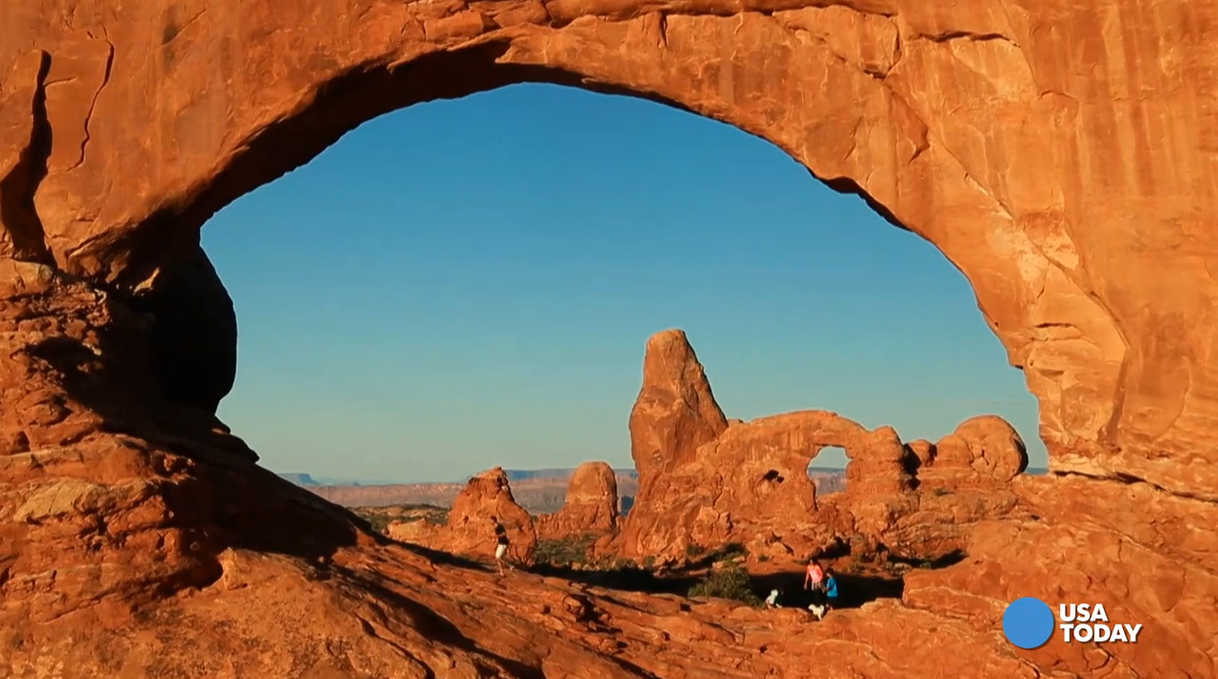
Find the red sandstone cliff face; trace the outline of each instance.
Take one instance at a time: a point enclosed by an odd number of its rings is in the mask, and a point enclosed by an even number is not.
[[[763,4],[439,3],[309,0],[289,5],[219,0],[206,4],[99,0],[96,4],[0,2],[0,592],[0,672],[16,676],[532,676],[781,676],[793,667],[827,667],[871,677],[1084,675],[1213,676],[1218,527],[1218,366],[1210,359],[1216,327],[1214,160],[1218,7],[1184,0],[1054,0],[944,5],[898,0]],[[557,82],[669,101],[767,138],[838,189],[861,192],[884,215],[935,243],[972,283],[982,312],[1037,396],[1052,470],[1073,475],[1011,482],[1021,510],[969,532],[966,562],[910,577],[902,600],[845,613],[812,630],[790,610],[777,615],[593,591],[522,575],[508,582],[363,534],[343,511],[256,468],[256,456],[215,419],[212,402],[227,389],[231,327],[221,291],[173,284],[180,275],[214,287],[196,251],[200,224],[226,203],[308,160],[355,125],[400,106],[527,80]],[[1146,645],[1066,646],[1055,640],[1036,652],[1016,652],[995,634],[1004,601],[1027,594],[1063,601],[1103,599],[1115,619],[1145,622]],[[701,400],[669,427],[683,451],[697,451],[727,427]],[[206,335],[212,370],[182,373],[172,358]],[[877,500],[868,521],[885,522],[889,500]]]
[[[618,522],[618,497],[616,476],[610,465],[604,462],[587,462],[580,465],[571,476],[563,507],[557,512],[540,516],[537,523],[538,537],[545,539],[552,539],[584,534],[604,535],[616,531]]]

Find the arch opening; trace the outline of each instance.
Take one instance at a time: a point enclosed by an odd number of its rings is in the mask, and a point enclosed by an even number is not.
[[[286,226],[275,226],[271,240],[288,239],[297,240],[310,236],[305,232],[295,233],[290,222],[294,219],[326,218],[327,213],[322,208],[329,200],[342,204],[351,202],[352,198],[344,198],[342,190],[325,188],[339,175],[317,174],[331,162],[352,162],[351,154],[343,151],[344,143],[334,147],[338,158],[346,158],[346,161],[340,160],[333,161],[322,159],[317,161],[320,165],[313,164],[300,170],[291,177],[283,178],[279,186],[284,188],[275,188],[272,192],[280,194],[280,201],[286,198],[287,194],[317,196],[309,203],[312,214],[290,212],[278,217],[270,207],[257,207],[260,200],[256,193],[236,204],[241,207],[235,208],[237,216],[220,220],[223,224],[209,223],[209,230],[204,231],[205,241],[213,238],[217,238],[209,248],[218,244],[224,246],[229,251],[221,253],[221,259],[231,261],[231,263],[221,262],[221,267],[233,271],[233,267],[238,265],[237,260],[232,258],[243,253],[240,251],[250,249],[249,238],[245,232],[261,231],[270,228],[269,225],[276,222],[284,222]],[[638,98],[603,97],[596,94],[587,94],[580,88],[559,87],[551,88],[539,88],[535,86],[520,85],[515,87],[501,88],[477,96],[494,103],[489,106],[509,107],[503,115],[521,118],[526,116],[518,109],[511,109],[512,103],[534,96],[551,96],[554,101],[588,101],[579,108],[572,104],[558,104],[567,107],[559,109],[564,113],[557,114],[569,117],[577,117],[595,108],[602,108],[614,102],[621,102],[610,107],[614,115],[630,117],[629,111],[634,109],[663,111],[665,115],[671,118],[679,118],[678,122],[668,124],[683,125],[701,119],[688,116],[688,112],[671,113],[671,111],[681,111],[680,107],[660,107],[650,103],[638,103]],[[426,130],[436,130],[439,121],[442,116],[438,111],[449,110],[449,117],[454,116],[463,121],[464,129],[474,128],[482,118],[468,115],[459,115],[454,112],[469,106],[476,106],[467,98],[459,101],[451,101],[433,104],[423,108],[406,109],[391,116],[381,118],[358,131],[350,139],[356,140],[350,143],[361,145],[361,148],[370,149],[375,145],[385,146],[384,141],[377,142],[374,138],[379,135],[389,135],[395,139],[393,130],[412,123]],[[829,212],[825,212],[825,206],[815,201],[833,201],[827,204],[838,205],[847,199],[826,191],[813,182],[806,182],[807,177],[804,170],[796,165],[790,165],[790,170],[783,170],[782,186],[801,191],[808,187],[814,189],[815,199],[811,198],[801,201],[807,204],[806,212],[818,212],[825,216],[833,215],[837,219],[850,221],[870,219],[870,213],[862,206],[854,207],[854,202],[844,203],[849,208],[829,208]],[[756,168],[775,163],[785,167],[789,160],[783,157],[779,150],[768,144],[757,144],[758,139],[748,136],[742,135],[728,127],[712,123],[708,126],[704,124],[703,128],[713,128],[717,139],[731,135],[736,135],[743,141],[733,141],[728,147],[734,149],[732,158],[742,158],[741,162]],[[793,407],[825,405],[835,406],[846,401],[838,402],[838,396],[832,393],[833,387],[825,386],[824,388],[810,392],[805,389],[805,395],[801,397],[772,398],[760,403],[743,403],[743,409],[747,412],[762,414],[769,412],[779,412]],[[364,170],[397,177],[413,164],[418,164],[410,159],[409,151],[413,149],[413,145],[418,143],[423,133],[408,135],[404,133],[400,136],[402,147],[389,150],[378,150],[372,157],[372,163],[376,170]],[[426,207],[426,197],[412,194],[407,188],[409,198],[396,202],[390,201],[394,210],[400,210],[400,214],[419,215],[428,220],[437,219],[435,211]],[[921,253],[906,253],[910,243],[916,243],[925,252],[931,250],[920,242],[901,234],[897,238],[909,238],[909,242],[901,241],[883,246],[884,256],[892,258],[892,263],[885,268],[893,269],[897,257],[909,256],[916,257],[926,256]],[[876,336],[888,334],[901,328],[902,324],[915,317],[907,313],[894,319],[892,323],[882,327],[860,324],[861,330],[857,333],[846,333],[851,337],[857,336],[864,341],[867,334]],[[426,234],[421,240],[396,240],[391,242],[407,250],[417,247],[433,247],[440,237],[436,235],[442,227],[431,228],[422,224],[411,226]],[[732,368],[732,372],[724,383],[727,389],[723,393],[727,394],[725,404],[738,413],[742,408],[736,404],[737,399],[733,395],[736,383],[754,381],[760,378],[758,373],[751,377]],[[615,350],[635,354],[638,350],[628,346],[637,342],[639,338],[657,329],[657,325],[640,324],[637,334],[623,338]],[[782,360],[791,360],[778,352],[775,361],[767,361],[764,367],[766,378],[783,379],[781,373],[790,371],[790,366],[781,366]],[[487,192],[495,189],[483,179],[474,178],[471,182],[469,191],[480,195],[487,194],[492,201],[504,200],[498,193],[485,194]],[[710,243],[703,250],[708,253],[719,252],[730,252],[727,245],[732,239],[726,235],[725,236],[706,239]],[[438,172],[444,175],[443,184],[461,181],[461,176],[455,171],[456,163],[443,163],[444,167],[427,171]],[[789,280],[795,284],[813,289],[819,284],[816,278],[794,278],[794,273],[785,273],[780,268],[778,272],[782,280]],[[838,227],[832,224],[825,224],[821,228],[809,231],[806,238],[810,244],[821,238],[831,236]],[[474,159],[471,148],[448,145],[436,152],[449,156],[454,155]],[[382,282],[371,282],[369,288],[386,289],[393,287],[408,289],[415,287],[417,283],[394,282],[387,278]],[[369,325],[367,321],[361,321],[352,316],[350,321],[363,325],[362,335],[377,331],[373,328],[383,327],[386,334],[393,334],[395,330],[376,321]],[[877,400],[874,393],[866,393],[862,390],[854,389],[855,393],[849,397],[848,402],[857,404],[873,402]],[[846,376],[849,371],[844,369],[821,377],[826,380],[826,384],[838,385],[848,383]],[[598,211],[596,204],[582,204],[572,203],[563,207],[575,213],[584,214]],[[508,464],[504,461],[497,459],[487,459],[480,464],[462,472],[467,473],[499,464]],[[515,217],[508,212],[492,219],[504,218],[506,223],[515,224],[521,220],[536,219],[534,215]],[[401,482],[443,481],[446,477],[433,476],[429,476],[398,479]],[[384,248],[386,244],[371,240],[361,241],[356,239],[365,252],[375,248]],[[677,236],[675,231],[671,234],[666,233],[663,226],[658,224],[647,227],[658,231],[659,237],[670,241]],[[361,190],[356,195],[356,202],[369,201],[385,201],[384,197],[377,198]],[[518,144],[504,144],[500,146],[504,153],[521,153],[526,151]],[[943,267],[941,262],[933,262],[924,266],[929,271],[931,266],[941,267],[938,271],[946,272],[946,276],[955,277],[956,273],[947,267]],[[266,296],[251,281],[241,284],[248,293]],[[395,350],[388,345],[370,345],[365,341],[361,341],[362,345],[367,346],[371,349],[376,346],[374,353],[385,351],[391,352]],[[405,295],[395,296],[385,297],[397,304],[409,304],[409,297]],[[315,229],[318,238],[329,239],[337,235],[326,229]],[[956,408],[953,418],[962,419],[974,411],[961,408]],[[835,268],[825,270],[831,275],[839,277],[837,283],[843,283],[845,273]],[[487,216],[480,213],[467,212],[458,219],[483,219]],[[742,149],[760,147],[765,153],[750,152],[745,156],[738,156],[733,154],[742,153]],[[874,360],[887,353],[891,350],[879,350],[879,344],[875,344],[874,357],[867,360]],[[765,286],[759,284],[749,289],[755,294],[767,294]],[[348,227],[341,237],[351,241],[356,227]],[[268,348],[274,343],[269,334],[257,341]],[[692,135],[686,138],[693,142],[708,139],[712,136],[704,133],[702,136]],[[839,237],[836,247],[844,251],[849,246],[844,237]],[[660,328],[671,323],[672,314],[668,314],[661,320],[657,321]],[[889,422],[888,415],[877,413],[870,417],[878,418],[878,423]],[[720,181],[729,174],[736,174],[729,169],[719,173],[713,180]],[[772,231],[774,239],[790,239],[790,234]],[[671,150],[667,151],[665,155],[678,155],[682,153],[678,145],[674,144]],[[361,173],[361,168],[352,165],[341,170],[357,174]],[[789,262],[775,260],[779,267],[792,266],[797,260],[792,258]],[[698,219],[705,219],[709,210],[690,213]],[[320,287],[315,288],[320,295],[329,296],[335,294]],[[653,144],[662,143],[660,135],[654,135],[654,139],[649,137],[647,141]],[[949,429],[955,423],[951,421],[943,421],[937,426]],[[553,182],[553,179],[538,176],[534,181],[541,183]],[[492,135],[478,135],[479,143],[485,144]],[[763,270],[757,271],[762,281],[772,274]],[[782,200],[777,197],[777,191],[772,191],[773,198],[760,194],[766,200]],[[845,458],[839,454],[840,459],[835,460],[834,465],[845,466]],[[678,212],[669,211],[662,213],[669,218],[677,218]],[[894,371],[903,370],[893,361],[887,369]],[[302,326],[292,335],[303,335],[309,331]],[[714,370],[721,375],[728,366],[714,366]],[[529,127],[523,134],[530,137],[538,131]],[[886,409],[895,412],[899,410],[895,401]],[[527,95],[510,95],[512,91],[538,93]],[[912,376],[910,369],[904,369],[905,376],[897,379],[907,379]],[[724,207],[739,212],[741,208],[724,203]],[[424,115],[414,113],[431,109],[438,112]],[[842,406],[843,410],[848,412],[859,406],[847,405]],[[601,127],[602,133],[612,135],[612,127],[606,128]],[[299,278],[295,278],[293,285],[302,285],[307,282]],[[328,265],[325,261],[318,259],[315,265],[320,267]],[[711,246],[720,242],[724,243],[722,251]],[[237,427],[238,432],[250,430],[239,423]],[[342,212],[335,212],[333,219],[343,219]],[[783,328],[780,332],[790,336],[792,329]],[[312,260],[303,260],[294,266],[314,266],[303,262]],[[767,256],[760,249],[751,256]],[[967,304],[961,296],[956,295],[957,302]],[[509,231],[513,228],[529,228],[526,226],[503,227]],[[1015,393],[1023,394],[1022,390],[1017,385],[1014,389]],[[572,133],[572,138],[577,138],[582,132],[577,131]],[[347,220],[350,224],[360,223],[360,219]],[[317,345],[316,352],[324,352],[324,347]],[[359,379],[373,379],[373,375],[365,375]],[[290,471],[301,471],[316,473],[316,470],[299,470],[293,469]],[[359,370],[350,374],[363,375],[365,371]],[[503,165],[500,161],[490,161],[498,167]],[[883,226],[867,227],[874,228],[883,233]],[[268,249],[268,246],[257,246],[258,251]],[[909,271],[921,271],[920,266],[915,266]],[[573,459],[562,462],[562,464],[579,462]],[[221,235],[214,229],[222,229],[227,232]],[[638,359],[633,354],[629,359],[632,363]],[[1005,371],[1012,377],[1018,374],[1013,371]],[[497,245],[511,239],[493,241]],[[758,233],[764,234],[767,230],[762,226]],[[259,360],[251,357],[243,359],[243,363],[250,360]],[[409,381],[409,377],[403,373],[401,379]],[[346,258],[341,249],[337,256]],[[708,157],[705,162],[715,162],[713,158]],[[456,197],[457,194],[451,192],[445,195]],[[257,445],[255,440],[254,448],[264,448],[264,446]],[[833,455],[832,450],[820,455]],[[638,117],[639,125],[643,125],[643,119]],[[283,361],[281,357],[274,359],[277,363]],[[353,248],[351,257],[358,256]],[[325,171],[333,173],[340,170],[333,169]],[[892,314],[886,308],[882,314]],[[850,321],[843,321],[842,325],[849,325]],[[759,213],[765,215],[770,214],[763,210]],[[629,371],[634,372],[637,368],[630,367]],[[243,334],[252,331],[247,327]],[[826,353],[831,354],[833,350],[826,349]],[[326,158],[336,157],[330,153]],[[965,291],[967,296],[967,288],[957,288]],[[519,240],[519,235],[510,237]],[[848,278],[852,283],[857,278]],[[758,317],[758,322],[764,322],[762,318]],[[727,327],[725,324],[721,329],[726,331]],[[545,92],[555,93],[550,95],[544,95]],[[711,275],[708,270],[703,276]],[[633,162],[633,159],[626,159],[626,162]],[[402,184],[402,180],[397,180],[397,184]],[[817,252],[810,248],[807,252]],[[441,250],[436,250],[437,254],[442,254]],[[807,330],[799,330],[799,332],[810,332]],[[863,281],[862,277],[858,277],[858,281]],[[914,431],[926,431],[920,428]],[[234,214],[231,209],[227,214]],[[436,353],[437,359],[442,355]],[[394,190],[387,187],[383,190]],[[256,207],[245,207],[253,204]],[[474,379],[472,376],[463,379]],[[349,211],[350,207],[342,209]],[[794,384],[789,389],[795,389]],[[607,432],[611,437],[613,432]],[[541,156],[547,155],[542,151]],[[686,166],[685,171],[691,170]],[[412,217],[411,222],[417,221]],[[997,366],[1002,364],[990,363]],[[363,478],[366,482],[371,479]],[[963,321],[960,326],[965,327]],[[885,397],[884,402],[890,400]],[[495,110],[504,110],[502,107]],[[423,149],[424,154],[429,152]],[[916,383],[911,381],[910,386]],[[901,266],[909,267],[903,263]],[[754,391],[750,386],[749,391]],[[678,167],[674,164],[674,170]],[[807,247],[801,244],[801,248]],[[915,419],[910,423],[916,423]],[[775,219],[780,217],[770,217]],[[985,407],[984,402],[981,407]]]
[[[950,93],[950,110],[918,95],[958,76],[974,80],[979,74],[958,60],[923,61],[945,43],[920,37],[967,35],[918,25],[929,17],[879,14],[842,6],[723,16],[714,11],[583,14],[564,8],[561,19],[497,9],[380,6],[356,17],[317,6],[309,16],[325,26],[314,45],[285,41],[288,33],[264,30],[269,19],[246,7],[193,19],[187,33],[168,16],[161,36],[143,34],[152,24],[129,27],[143,44],[162,44],[153,67],[90,30],[82,37],[47,33],[48,46],[86,47],[79,63],[16,43],[4,54],[15,61],[10,98],[34,101],[34,129],[79,115],[84,139],[72,123],[52,125],[57,142],[48,150],[42,135],[14,127],[16,153],[47,164],[49,173],[6,183],[6,204],[33,199],[52,266],[106,288],[145,294],[158,272],[190,252],[199,226],[223,204],[300,163],[361,121],[427,97],[457,96],[514,82],[553,82],[650,98],[715,118],[769,139],[834,188],[856,192],[887,219],[936,243],[969,279],[993,330],[1005,342],[1011,363],[1027,370],[1028,385],[1040,401],[1042,437],[1058,454],[1055,471],[1148,481],[1187,498],[1195,475],[1173,468],[1170,457],[1194,447],[1199,409],[1185,407],[1189,395],[1177,379],[1166,408],[1144,406],[1165,390],[1148,386],[1154,370],[1138,362],[1164,360],[1139,338],[1156,327],[1113,300],[1137,297],[1131,283],[1101,290],[1085,269],[1097,260],[1086,226],[1088,211],[1043,186],[1080,187],[1076,167],[1052,152],[1073,136],[1060,114],[1047,115],[1039,88],[1022,86],[982,96],[993,81]],[[131,119],[126,103],[144,86],[157,88],[155,134],[135,138],[114,121]],[[96,68],[94,97],[63,97],[75,67]],[[1019,50],[990,55],[1012,73],[1029,74]],[[1037,135],[1015,130],[1000,121],[1030,117],[1042,122]],[[444,59],[460,76],[439,87],[428,81]],[[293,127],[301,132],[288,152],[269,154]],[[1025,169],[1052,157],[1052,180]],[[196,67],[202,58],[209,66],[199,78],[170,77]],[[704,37],[718,34],[736,41],[727,59],[722,45]],[[209,30],[227,35],[223,42],[197,43]],[[1081,352],[1059,351],[1082,337],[1089,348]],[[995,100],[1002,100],[1003,117],[987,113]],[[977,133],[994,137],[993,145],[977,145]],[[836,31],[843,19],[860,30]],[[1065,385],[1067,372],[1084,381]]]
[[[312,81],[275,122],[250,126],[204,178],[192,183],[144,217],[131,220],[110,237],[90,240],[71,252],[69,260],[88,273],[104,262],[109,267],[104,276],[119,289],[135,291],[138,297],[157,287],[157,273],[174,267],[176,258],[191,258],[196,252],[199,227],[222,206],[303,164],[362,123],[416,103],[458,97],[524,82],[544,82],[647,99],[725,122],[777,145],[833,190],[854,193],[891,224],[907,229],[910,223],[861,184],[839,163],[829,163],[815,156],[779,124],[775,128],[772,114],[755,111],[721,92],[725,99],[695,99],[663,80],[619,79],[579,61],[540,61],[514,37],[502,39],[487,38],[455,50],[369,61],[334,71],[323,79]],[[915,157],[926,152],[924,139],[916,144]],[[899,135],[911,132],[902,121],[895,129]],[[462,78],[440,77],[458,71]],[[925,228],[908,229],[926,236]]]
[[[807,462],[805,473],[814,486],[816,497],[822,497],[846,491],[846,482],[845,470],[849,460],[846,449],[841,446],[825,446]]]

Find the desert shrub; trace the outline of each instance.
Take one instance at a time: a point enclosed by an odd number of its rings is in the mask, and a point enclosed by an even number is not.
[[[706,553],[706,548],[696,543],[690,543],[686,545],[685,552],[686,557],[690,559],[696,559]]]
[[[939,496],[945,496],[950,495],[952,491],[946,488],[939,488],[935,488],[932,495]]]
[[[711,597],[738,601],[753,606],[760,606],[763,602],[753,591],[749,574],[744,568],[733,567],[714,570],[691,588],[687,594],[691,597]]]
[[[617,562],[616,558],[611,555],[603,555],[588,563],[593,570],[602,571],[612,570],[615,566]]]
[[[642,564],[644,568],[650,570],[655,567],[655,557],[652,555],[647,555],[644,559]]]
[[[374,532],[383,533],[387,528],[389,524],[393,521],[393,517],[383,513],[361,513],[357,512],[357,514],[369,522]]]
[[[379,507],[358,507],[352,509],[353,513],[367,521],[374,531],[383,533],[387,528],[389,524],[394,522],[411,523],[418,521],[426,521],[431,524],[441,525],[447,522],[448,509],[434,505],[420,504],[407,504],[402,505]]]
[[[538,563],[547,563],[565,566],[588,563],[588,550],[596,538],[595,534],[587,533],[563,538],[538,540],[534,554],[534,561]]]
[[[447,525],[449,512],[447,509],[436,509],[429,511],[421,518],[428,523],[434,525]]]
[[[744,557],[748,555],[748,551],[746,547],[740,543],[729,543],[717,551],[714,556],[714,562],[726,562],[740,557]]]

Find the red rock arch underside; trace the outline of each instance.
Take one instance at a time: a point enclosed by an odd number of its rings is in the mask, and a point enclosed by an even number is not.
[[[449,674],[478,666],[506,675],[605,676],[650,672],[660,676],[761,676],[816,659],[876,676],[928,676],[957,667],[963,676],[1030,676],[1050,670],[1214,674],[1218,473],[1218,370],[1214,363],[1215,168],[1214,29],[1218,9],[1196,2],[1018,0],[953,7],[901,0],[683,2],[535,1],[405,3],[394,1],[163,2],[5,3],[0,10],[0,582],[4,597],[1,675],[44,676],[53,657],[67,676],[217,675],[225,666],[244,676]],[[1041,404],[1041,430],[1056,477],[1014,483],[1030,512],[977,531],[967,563],[909,578],[903,599],[841,616],[812,633],[769,639],[746,613],[722,639],[723,614],[611,599],[527,579],[505,588],[490,577],[371,538],[342,511],[275,480],[212,414],[233,380],[235,325],[228,297],[197,245],[198,229],[218,208],[308,160],[355,125],[394,108],[528,80],[553,82],[656,99],[732,124],[777,144],[835,188],[861,192],[883,215],[935,243],[971,281],[982,310]],[[1062,645],[1017,653],[995,634],[1003,600],[1029,594],[1052,600],[1104,601],[1113,619],[1147,624],[1141,646]],[[952,632],[910,641],[885,631],[937,625]],[[637,631],[639,616],[690,633],[655,636]],[[873,646],[865,658],[830,642],[845,635]],[[303,621],[290,629],[265,624],[268,617]],[[699,658],[711,638],[719,658]],[[934,668],[918,665],[936,647]]]

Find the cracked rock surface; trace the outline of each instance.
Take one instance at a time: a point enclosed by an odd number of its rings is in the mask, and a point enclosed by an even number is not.
[[[1218,6],[1187,0],[1002,0],[948,5],[907,0],[513,0],[481,2],[376,0],[72,2],[0,2],[0,595],[0,677],[781,676],[792,667],[832,667],[837,676],[1214,676],[1218,557],[1218,308],[1216,203]],[[776,615],[592,590],[518,574],[511,580],[370,537],[348,514],[260,470],[254,454],[213,415],[231,371],[231,303],[198,250],[198,230],[215,210],[306,162],[359,123],[398,107],[525,81],[549,82],[648,98],[721,120],[774,143],[835,189],[861,194],[883,217],[932,241],[972,283],[982,313],[1035,394],[1054,477],[1011,481],[1020,509],[968,530],[965,562],[912,576],[902,599],[844,613],[811,628],[791,610]],[[1006,601],[1026,593],[1063,601],[1102,600],[1119,619],[1146,624],[1140,645],[1051,644],[1019,653],[1004,642],[996,622]],[[688,456],[721,437],[763,436],[753,423],[729,425],[692,379],[689,408],[657,413],[677,424],[670,443]],[[1017,457],[977,452],[1002,435],[976,433],[946,446],[941,477],[1008,475]],[[207,372],[177,371],[173,358],[208,345]]]

